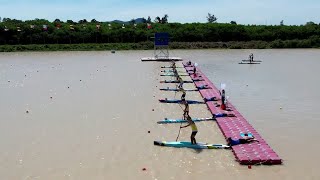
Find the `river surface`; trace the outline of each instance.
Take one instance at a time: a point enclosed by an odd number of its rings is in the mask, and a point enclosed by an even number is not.
[[[114,54],[107,52],[78,52],[0,53],[0,179],[16,180],[43,179],[49,180],[64,179],[80,180],[93,179],[121,179],[158,180],[183,179],[187,180],[202,179],[274,179],[320,179],[319,165],[320,159],[320,109],[320,59],[320,50],[311,49],[290,50],[179,50],[171,51],[171,56],[178,56],[198,63],[200,68],[216,86],[226,82],[226,90],[229,100],[252,125],[284,161],[283,165],[269,166],[254,166],[250,169],[239,164],[230,150],[207,150],[197,151],[190,149],[181,149],[153,146],[153,140],[175,141],[177,137],[181,141],[189,141],[190,128],[182,129],[179,135],[179,124],[158,125],[156,122],[164,118],[181,118],[183,113],[181,107],[176,104],[162,104],[157,101],[161,98],[180,98],[181,94],[172,92],[161,92],[159,88],[176,86],[158,83],[162,80],[170,80],[170,77],[160,77],[161,66],[170,63],[140,62],[141,57],[152,56],[153,51],[118,51]],[[219,143],[227,143],[215,122],[199,122],[198,126],[199,132],[196,137],[198,142]],[[190,116],[195,117],[211,117],[205,105],[190,105]],[[247,58],[251,52],[255,54],[255,59],[264,61],[257,65],[239,65],[240,60]],[[186,99],[201,100],[199,92],[189,92]],[[191,83],[184,88],[194,88]]]

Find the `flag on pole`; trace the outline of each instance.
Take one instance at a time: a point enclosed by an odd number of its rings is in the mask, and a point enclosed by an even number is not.
[[[153,28],[152,27],[150,23],[147,23],[147,28],[149,29]]]

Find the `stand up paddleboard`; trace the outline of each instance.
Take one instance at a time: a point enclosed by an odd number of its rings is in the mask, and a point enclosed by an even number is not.
[[[182,100],[176,99],[160,99],[158,100],[162,103],[182,103]],[[187,100],[185,101],[189,104],[204,104],[205,102],[193,100]]]
[[[198,91],[204,89],[211,89],[211,87],[201,86],[195,88],[198,88],[196,89],[184,89],[184,91]],[[167,91],[182,91],[182,89],[170,88],[160,88],[160,90]]]
[[[145,62],[150,61],[167,62],[178,61],[182,61],[183,59],[179,57],[157,57],[159,58],[153,57],[145,57],[140,59],[142,60],[140,61]]]
[[[174,68],[171,66],[163,66],[160,68]],[[183,68],[185,67],[181,67],[177,66],[179,67],[174,67],[177,68]]]
[[[175,71],[172,70],[164,70],[160,72],[171,73]],[[186,71],[176,71],[182,73],[186,73]]]
[[[158,124],[162,124],[177,123],[187,123],[187,121],[183,119],[167,119],[167,118],[163,120],[157,122]],[[207,121],[212,121],[217,119],[210,117],[212,118],[192,118],[192,121],[196,122]]]
[[[165,91],[183,91],[181,89],[169,88],[160,88],[160,90]],[[184,91],[199,91],[199,89],[184,89]]]
[[[247,63],[240,62],[240,63],[237,64],[262,64],[260,63]]]
[[[180,83],[180,81],[174,80],[167,80],[163,81],[160,81],[160,83]],[[181,81],[184,83],[191,83],[195,82],[204,81],[203,79],[195,79],[191,81]]]
[[[176,142],[158,141],[154,141],[154,145],[161,146],[173,147],[178,148],[184,148],[201,149],[226,149],[231,147],[226,145],[220,144],[211,144],[203,143],[191,144],[191,142]]]
[[[233,116],[231,117],[235,117],[235,115],[233,114],[229,114],[229,115],[225,113],[216,113],[218,114],[214,114],[214,116],[209,118],[193,118],[191,119],[195,122],[208,121],[216,120],[216,118],[227,117],[231,115]],[[178,123],[187,123],[187,121],[183,119],[170,119],[166,118],[162,120],[157,122],[159,124]],[[252,134],[248,133],[246,133],[250,135],[247,136],[252,136]],[[244,132],[243,134],[240,135],[244,136],[245,134]]]
[[[252,61],[250,62],[263,62],[260,60],[254,60]],[[249,60],[241,60],[245,62],[249,62],[251,61]]]
[[[175,76],[177,75],[171,74],[162,74],[159,76]],[[184,74],[180,75],[182,74],[178,75],[181,76],[190,76],[186,74]]]

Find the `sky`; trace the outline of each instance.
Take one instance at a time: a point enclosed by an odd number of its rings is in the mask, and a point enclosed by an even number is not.
[[[169,15],[168,22],[190,23],[195,22],[207,22],[206,17],[208,13],[213,14],[218,18],[217,22],[228,23],[235,20],[238,24],[279,24],[281,20],[284,20],[284,24],[291,25],[299,25],[311,21],[319,24],[320,18],[320,0],[157,0],[159,1],[151,0],[0,0],[0,17],[3,18],[5,17],[13,19],[30,20],[37,18],[50,20],[59,19],[64,21],[69,20],[77,21],[82,19],[104,21],[120,20],[127,21],[137,18],[150,16],[153,21],[156,16],[162,17],[165,13]]]

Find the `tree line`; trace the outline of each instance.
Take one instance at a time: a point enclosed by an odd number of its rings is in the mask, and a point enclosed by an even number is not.
[[[156,17],[157,22],[151,22],[149,18],[141,23],[136,23],[132,20],[127,24],[117,23],[99,22],[93,19],[92,21],[82,20],[78,22],[74,22],[70,20],[64,22],[57,19],[53,22],[43,19],[28,20],[24,21],[14,19],[4,18],[0,24],[0,45],[10,45],[45,44],[70,44],[93,43],[137,43],[151,41],[155,32],[169,32],[172,41],[177,42],[220,42],[241,41],[245,42],[250,41],[257,41],[272,42],[292,40],[307,40],[320,46],[320,25],[310,22],[303,25],[283,25],[283,23],[279,25],[240,25],[233,21],[230,23],[187,23],[183,24],[179,23],[168,23],[166,14],[163,18]],[[208,14],[210,21],[215,22],[216,18]]]

